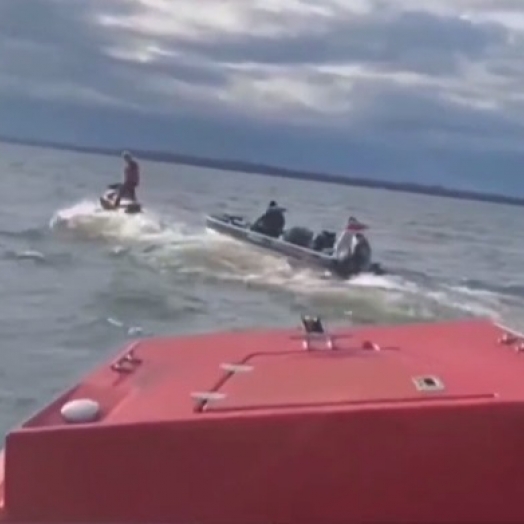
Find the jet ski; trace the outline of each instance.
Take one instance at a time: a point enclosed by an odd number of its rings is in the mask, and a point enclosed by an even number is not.
[[[121,199],[118,208],[115,205],[116,196],[121,184],[111,184],[99,199],[102,209],[108,211],[116,211],[121,210],[128,214],[136,214],[142,212],[142,207],[140,203],[124,198]]]
[[[322,231],[315,235],[313,231],[304,227],[293,227],[285,231],[277,238],[269,236],[253,230],[253,225],[241,216],[226,214],[208,215],[205,220],[206,227],[219,233],[254,246],[286,257],[295,265],[301,265],[326,270],[340,278],[347,279],[362,273],[381,275],[385,274],[385,270],[380,264],[367,260],[358,263],[350,257],[345,260],[336,259],[332,253],[336,238],[336,232]]]

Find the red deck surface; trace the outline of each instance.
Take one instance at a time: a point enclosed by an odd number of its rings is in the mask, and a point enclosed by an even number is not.
[[[86,522],[259,523],[417,522],[524,522],[524,469],[524,354],[498,342],[503,330],[486,321],[463,321],[438,324],[350,329],[335,332],[335,350],[324,349],[323,342],[313,342],[310,352],[302,348],[302,334],[299,330],[225,333],[183,338],[145,340],[134,344],[134,356],[141,360],[126,373],[115,372],[108,363],[8,436],[5,450],[4,519],[11,521],[36,522]],[[90,424],[65,424],[59,410],[67,400],[89,397],[102,405],[102,418]],[[422,392],[414,386],[417,376],[438,378],[444,389]],[[222,395],[199,409],[192,394],[211,391]],[[235,373],[225,370],[223,364],[242,364]],[[365,340],[375,343],[381,350],[363,349]]]

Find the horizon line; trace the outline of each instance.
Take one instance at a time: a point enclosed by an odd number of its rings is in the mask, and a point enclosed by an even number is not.
[[[380,189],[413,194],[424,194],[430,196],[513,205],[524,206],[524,197],[518,197],[488,192],[453,189],[445,186],[422,184],[411,182],[392,182],[379,179],[358,177],[331,173],[310,172],[291,168],[270,165],[259,162],[230,159],[211,158],[159,150],[132,148],[139,157],[146,160],[220,170],[238,172],[246,174],[255,174],[299,180],[306,180],[373,189]],[[11,144],[59,150],[71,151],[88,154],[96,154],[110,156],[118,156],[124,148],[80,145],[65,142],[49,141],[37,139],[27,139],[8,136],[0,136],[0,142]]]

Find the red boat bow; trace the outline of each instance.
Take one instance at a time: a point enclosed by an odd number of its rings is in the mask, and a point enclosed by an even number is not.
[[[524,441],[522,434],[524,407],[524,364],[521,338],[483,319],[407,326],[348,328],[326,333],[320,321],[304,319],[306,333],[293,330],[222,333],[191,337],[142,340],[127,348],[115,361],[101,367],[7,436],[3,467],[3,518],[4,522],[45,523],[199,523],[203,524],[397,522],[435,523],[524,522]]]

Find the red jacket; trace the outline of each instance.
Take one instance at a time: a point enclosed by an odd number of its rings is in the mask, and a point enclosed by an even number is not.
[[[126,166],[124,172],[124,184],[132,186],[138,186],[140,179],[139,171],[139,167],[137,161],[131,160]]]

